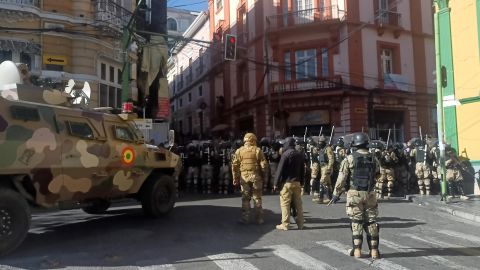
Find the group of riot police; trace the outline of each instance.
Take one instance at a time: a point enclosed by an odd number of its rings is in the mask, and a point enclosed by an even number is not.
[[[393,143],[376,140],[371,140],[368,146],[370,152],[375,154],[380,163],[380,173],[376,180],[375,190],[379,199],[416,193],[427,195],[438,193],[440,189],[440,159],[438,141],[427,138],[423,139],[417,138],[405,143]],[[178,147],[176,151],[180,156],[183,164],[183,168],[179,181],[179,190],[188,193],[215,194],[231,194],[235,192],[232,182],[231,164],[232,156],[243,144],[243,140],[216,140],[192,141],[185,145]],[[296,144],[296,149],[305,154],[305,183],[302,190],[304,194],[311,194],[313,202],[322,203],[328,203],[332,197],[333,187],[337,178],[339,169],[341,163],[351,151],[351,145],[341,137],[334,142],[328,137],[322,135],[309,137],[294,137]],[[269,165],[269,172],[263,182],[263,193],[273,193],[273,178],[281,156],[284,139],[280,138],[272,139],[264,137],[259,141],[259,145]],[[455,151],[447,145],[446,150],[446,176],[448,183],[448,195],[453,196],[459,195],[462,199],[466,198],[463,189],[462,168]]]

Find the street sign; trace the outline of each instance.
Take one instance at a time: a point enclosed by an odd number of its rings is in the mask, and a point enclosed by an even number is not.
[[[56,55],[44,54],[43,57],[43,64],[61,65],[63,66],[67,65],[67,57],[63,55]]]
[[[152,129],[153,127],[153,120],[151,119],[135,119],[134,121],[136,125],[138,128],[143,130]]]

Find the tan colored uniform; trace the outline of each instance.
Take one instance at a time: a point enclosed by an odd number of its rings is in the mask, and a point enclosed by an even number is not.
[[[324,158],[323,163],[319,155],[320,177],[320,186],[319,203],[328,203],[331,198],[330,193],[332,189],[331,175],[333,171],[334,161],[334,154],[332,148],[329,146],[325,146],[323,150]],[[322,154],[322,149],[320,149],[318,154]],[[328,199],[324,198],[324,193]]]
[[[256,219],[257,223],[263,223],[262,194],[263,182],[262,182],[268,171],[267,167],[268,165],[263,153],[260,148],[253,144],[245,142],[245,145],[238,149],[235,153],[232,160],[232,174],[234,180],[240,180],[242,199],[242,221],[248,224],[250,215],[250,202],[253,197],[254,207],[256,211]]]
[[[380,172],[380,176],[377,180],[376,189],[377,194],[377,198],[383,198],[384,194],[384,187],[386,183],[388,193],[388,197],[392,196],[395,180],[395,175],[394,164],[398,162],[398,159],[395,153],[393,152],[384,152],[384,160],[390,164],[381,164]]]
[[[430,168],[427,162],[416,162],[415,171],[416,177],[417,175],[417,179],[419,190],[421,195],[425,194],[430,195]],[[417,152],[417,148],[415,148],[410,152],[410,156],[416,158]],[[425,160],[427,157],[427,151],[425,151]]]
[[[302,201],[301,186],[300,182],[295,181],[293,182],[288,182],[284,184],[282,189],[280,192],[280,203],[282,214],[282,219],[281,221],[283,226],[287,228],[290,223],[290,219],[291,203],[293,202],[295,208],[297,212],[296,222],[298,227],[302,229],[304,221]]]
[[[378,225],[375,223],[378,215],[378,205],[376,195],[373,189],[374,183],[371,183],[371,190],[357,190],[354,184],[355,182],[353,178],[355,167],[355,162],[353,154],[351,154],[342,162],[333,195],[338,196],[345,190],[346,181],[350,181],[350,188],[347,193],[346,213],[351,220],[352,237],[352,241],[355,248],[361,248],[363,240],[363,230],[365,229],[367,236],[367,240],[370,247],[378,247],[379,237]],[[379,174],[380,165],[379,161],[373,156],[373,161],[375,164],[375,174]],[[365,154],[370,153],[365,149],[360,149],[356,151],[360,154]]]

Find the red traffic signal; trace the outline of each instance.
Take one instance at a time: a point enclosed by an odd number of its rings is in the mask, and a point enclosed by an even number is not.
[[[225,40],[225,60],[235,60],[236,58],[236,47],[237,49],[236,37],[235,35],[227,34],[226,33]]]

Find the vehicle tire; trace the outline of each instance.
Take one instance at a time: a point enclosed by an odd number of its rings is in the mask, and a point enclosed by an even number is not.
[[[98,199],[91,202],[91,205],[82,208],[82,209],[85,213],[92,214],[103,214],[107,211],[111,204],[110,201],[101,199]]]
[[[166,175],[157,175],[159,176],[152,175],[144,184],[142,187],[140,197],[142,207],[146,215],[155,218],[161,217],[166,215],[170,213],[174,206],[175,202],[176,190],[174,180],[172,176]]]
[[[18,247],[25,239],[29,230],[31,217],[30,208],[27,202],[20,194],[13,190],[5,188],[0,188],[0,256],[6,255]]]

